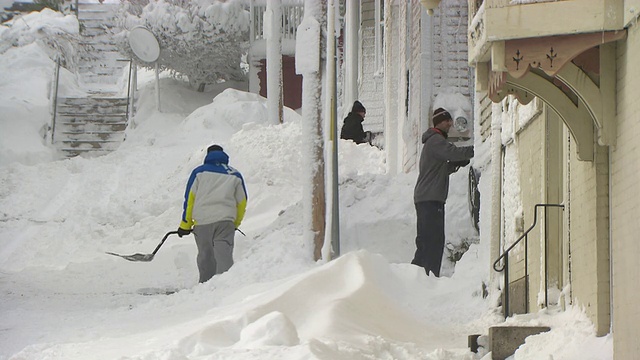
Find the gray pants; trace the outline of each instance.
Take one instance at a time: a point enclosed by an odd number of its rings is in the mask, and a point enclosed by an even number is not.
[[[212,278],[215,274],[220,274],[228,270],[233,264],[233,258],[232,256],[234,244],[235,226],[232,221],[222,221],[210,224],[194,226],[193,231],[198,249],[197,262],[200,276],[199,281],[201,283],[205,282]]]

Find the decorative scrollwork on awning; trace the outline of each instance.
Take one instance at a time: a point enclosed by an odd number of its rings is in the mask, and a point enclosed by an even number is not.
[[[595,33],[581,34],[507,40],[505,42],[505,65],[510,75],[516,78],[522,77],[532,68],[540,69],[550,76],[555,76],[566,64],[585,51],[599,45],[623,39],[626,35],[626,31],[605,31],[607,32]]]

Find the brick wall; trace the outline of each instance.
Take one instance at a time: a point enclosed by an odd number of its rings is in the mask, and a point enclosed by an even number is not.
[[[640,114],[640,68],[637,63],[640,56],[640,26],[633,22],[628,30],[626,41],[618,41],[617,52],[617,143],[611,152],[612,190],[612,247],[613,269],[613,315],[614,359],[634,359],[640,352],[640,325],[640,309],[639,305],[640,289],[637,285],[640,274],[639,256],[640,252],[640,194],[638,190],[640,182]]]

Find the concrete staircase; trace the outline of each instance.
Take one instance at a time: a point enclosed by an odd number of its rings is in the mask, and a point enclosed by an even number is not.
[[[479,353],[479,348],[484,348],[486,352],[490,352],[491,360],[505,360],[514,354],[519,347],[524,344],[527,337],[545,332],[550,331],[550,328],[546,326],[522,326],[512,325],[510,326],[497,326],[489,327],[489,335],[470,335],[468,338],[468,344],[471,351],[475,353]]]
[[[114,19],[118,4],[79,3],[78,7],[82,52],[78,65],[78,83],[87,95],[83,97],[66,97],[59,93],[57,97],[52,138],[54,145],[68,157],[84,154],[100,154],[115,150],[125,138],[125,132],[133,105],[128,97],[129,75],[129,61],[122,61],[110,30],[116,25]]]
[[[59,100],[54,140],[58,147],[68,157],[76,156],[85,153],[100,154],[115,150],[125,138],[125,130],[128,124],[127,119],[128,99],[115,97],[89,97],[85,98],[63,98]]]
[[[79,77],[81,82],[94,92],[116,92],[120,89],[116,87],[123,77],[123,70],[129,66],[129,62],[121,61],[121,56],[117,50],[111,31],[115,26],[115,14],[118,8],[118,4],[82,3],[78,3],[78,18],[80,25],[81,44],[85,51],[79,62]]]

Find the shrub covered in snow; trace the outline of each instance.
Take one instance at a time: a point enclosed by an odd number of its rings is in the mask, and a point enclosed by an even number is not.
[[[126,2],[123,6],[120,19],[121,31],[118,35],[120,51],[134,58],[128,43],[128,31],[137,26],[143,26],[150,30],[158,39],[161,50],[158,62],[159,67],[188,77],[190,84],[202,91],[206,84],[212,84],[225,80],[242,80],[245,75],[241,67],[241,58],[248,48],[249,14],[240,1],[200,0],[194,1],[172,0],[152,1],[143,6],[144,1]],[[141,66],[152,68],[155,64],[141,62]]]
[[[35,42],[39,44],[47,53],[52,60],[58,55],[60,55],[64,66],[70,69],[74,68],[77,61],[77,52],[79,40],[79,25],[76,17],[72,15],[66,15],[46,8],[39,12],[32,12],[23,16],[18,16],[4,23],[0,27],[0,54],[4,54],[8,50],[15,47],[22,47]]]

